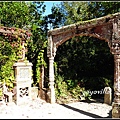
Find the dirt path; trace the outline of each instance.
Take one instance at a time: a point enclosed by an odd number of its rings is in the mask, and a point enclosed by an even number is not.
[[[109,114],[112,108],[112,106],[106,104],[93,102],[92,103],[82,102],[77,102],[66,104],[54,104],[46,103],[45,101],[38,98],[39,99],[31,100],[30,100],[26,103],[22,104],[19,106],[18,106],[14,103],[13,103],[6,105],[5,103],[1,102],[0,103],[0,118],[3,119],[19,119],[17,118],[24,119],[59,119],[87,119],[104,118],[111,118],[111,116]]]

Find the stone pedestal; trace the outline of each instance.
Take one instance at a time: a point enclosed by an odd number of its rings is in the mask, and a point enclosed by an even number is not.
[[[105,87],[104,90],[105,94],[104,92],[104,103],[111,105],[112,101],[112,89],[109,87]]]
[[[16,84],[14,88],[14,92],[15,96],[14,94],[15,101],[17,105],[22,104],[20,103],[27,101],[25,100],[29,100],[26,98],[31,98],[31,91],[32,75],[32,63],[31,63],[28,61],[24,62],[17,62],[13,65],[15,73],[15,84]]]

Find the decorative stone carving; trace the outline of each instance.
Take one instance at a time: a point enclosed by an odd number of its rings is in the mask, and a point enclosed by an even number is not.
[[[112,41],[110,50],[112,54],[120,54],[120,41],[119,40],[115,40],[113,41]]]
[[[53,57],[51,56],[55,57],[57,49],[56,44],[56,43],[52,41],[52,37],[50,35],[48,38],[48,42],[47,53],[47,57]]]
[[[56,44],[57,47],[63,43],[67,40],[75,36],[92,36],[98,38],[102,40],[105,40],[107,42],[111,41],[112,37],[113,29],[113,24],[114,20],[115,20],[119,19],[119,15],[120,13],[114,13],[116,14],[106,16],[99,18],[94,19],[86,21],[84,21],[73,24],[66,26],[64,26],[60,28],[58,28],[48,31],[48,36],[51,36],[52,41]],[[49,43],[47,44],[50,45]],[[117,22],[119,22],[118,20]],[[48,40],[49,41],[49,37]]]
[[[114,70],[115,68],[114,73],[114,102],[112,104],[112,118],[120,118],[120,106],[119,108],[120,104],[120,22],[119,18],[120,20],[120,16],[119,14],[118,18],[113,20],[113,27],[112,31],[113,29],[112,38],[110,50],[111,52],[114,56],[114,61],[115,65]]]

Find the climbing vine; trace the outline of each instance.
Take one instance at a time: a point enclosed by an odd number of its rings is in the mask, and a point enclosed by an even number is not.
[[[0,26],[0,72],[1,70],[0,75],[0,82],[4,82],[11,88],[13,87],[14,75],[14,73],[13,64],[19,60],[20,58],[21,60],[22,52],[22,40],[27,40],[25,41],[30,40],[26,38],[30,38],[30,34],[27,34],[29,33],[24,31],[26,30],[22,30],[17,28],[12,28]]]

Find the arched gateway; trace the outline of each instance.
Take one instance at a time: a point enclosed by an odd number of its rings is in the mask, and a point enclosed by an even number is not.
[[[48,41],[47,56],[49,59],[49,87],[50,93],[49,95],[50,103],[55,103],[55,99],[54,80],[54,65],[53,67],[54,59],[58,46],[60,45],[69,39],[76,36],[90,36],[95,37],[101,40],[106,40],[104,41],[108,42],[108,46],[110,47],[110,51],[114,56],[114,64],[115,62],[114,71],[114,100],[112,106],[112,117],[115,118],[120,118],[120,12],[118,13],[117,13],[94,19],[86,21],[78,22],[77,23],[66,26],[48,31]]]

